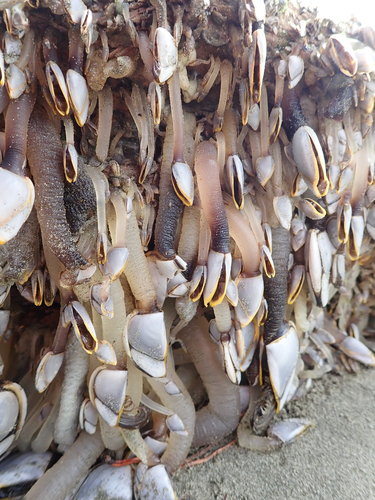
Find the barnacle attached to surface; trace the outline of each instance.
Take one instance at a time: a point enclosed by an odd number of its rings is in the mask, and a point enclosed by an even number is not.
[[[284,12],[264,0],[193,2],[88,2],[63,0],[51,2],[2,2],[2,49],[0,53],[0,349],[0,497],[19,492],[28,500],[44,498],[88,498],[96,488],[107,498],[175,499],[170,475],[184,462],[192,446],[211,444],[238,429],[239,445],[262,451],[273,450],[294,439],[312,425],[303,419],[280,420],[279,410],[308,389],[314,379],[334,370],[358,371],[359,363],[375,367],[373,332],[374,305],[375,173],[375,37],[372,29],[348,26],[345,34],[289,2]],[[27,460],[35,465],[24,475]],[[15,470],[20,480],[9,479]]]

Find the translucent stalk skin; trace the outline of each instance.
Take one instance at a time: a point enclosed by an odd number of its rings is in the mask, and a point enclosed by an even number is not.
[[[178,161],[184,161],[184,124],[179,77],[178,71],[175,71],[169,82],[169,90],[171,113],[173,124],[173,162]]]
[[[95,462],[104,449],[103,443],[98,431],[94,435],[90,435],[85,432],[81,432],[80,436],[63,456],[58,461],[52,468],[48,470],[36,484],[31,489],[24,498],[26,500],[38,500],[50,498],[56,500],[65,500],[86,476],[90,468]]]
[[[73,331],[71,331],[64,359],[64,377],[61,389],[61,393],[59,410],[55,424],[54,435],[54,441],[59,444],[71,446],[74,442],[77,432],[79,412],[80,406],[83,399],[83,390],[89,363],[88,356],[81,347]]]
[[[133,294],[137,302],[137,306],[141,313],[147,313],[153,311],[156,306],[156,294],[148,267],[147,260],[144,254],[140,238],[139,230],[136,218],[133,212],[127,224],[127,247],[129,251],[129,256],[125,270],[125,274]]]
[[[264,275],[264,293],[268,306],[268,315],[264,327],[264,338],[265,344],[268,344],[277,338],[277,333],[284,320],[287,302],[288,292],[288,260],[290,249],[290,238],[289,231],[280,227],[272,228],[272,233],[273,249],[272,256],[276,272],[275,278],[268,278]]]
[[[25,93],[17,99],[10,101],[6,114],[5,123],[6,147],[5,155],[1,167],[20,175],[24,175],[23,168],[26,158],[27,136],[28,124],[35,100],[35,96]]]
[[[215,252],[225,253],[229,253],[229,241],[230,241],[228,224],[225,212],[219,175],[219,168],[216,161],[217,153],[216,148],[211,142],[202,142],[197,146],[195,158],[195,168],[200,198],[204,214],[207,220],[211,230],[211,247]]]
[[[78,251],[72,237],[67,221],[64,200],[63,150],[60,138],[44,109],[40,107],[36,107],[31,116],[28,133],[27,156],[35,185],[36,197],[35,205],[44,243],[69,270],[87,266],[88,262]]]
[[[240,416],[240,395],[238,386],[231,383],[224,372],[216,351],[216,346],[210,341],[208,333],[208,324],[206,318],[200,317],[192,320],[188,327],[184,328],[179,335],[190,355],[208,393],[209,403],[196,413],[196,422],[192,446],[196,447],[215,442],[228,435],[237,428]]]
[[[172,431],[170,433],[167,447],[161,458],[161,463],[165,465],[169,473],[174,472],[184,460],[187,456],[191,446],[193,437],[195,421],[195,410],[193,402],[188,392],[176,373],[170,362],[169,364],[166,377],[174,383],[181,393],[172,395],[167,392],[163,383],[154,378],[147,377],[148,382],[160,399],[163,405],[178,415],[182,421],[187,432],[186,436]]]

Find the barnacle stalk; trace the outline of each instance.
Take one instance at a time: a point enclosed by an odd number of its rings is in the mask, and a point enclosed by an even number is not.
[[[99,433],[90,435],[82,431],[79,437],[64,455],[33,487],[27,494],[25,498],[29,500],[37,499],[46,494],[50,494],[62,500],[66,497],[67,494],[80,484],[82,480],[87,474],[90,468],[95,462],[103,450],[104,446]],[[65,480],[69,476],[69,483]]]
[[[216,160],[217,155],[215,146],[208,142],[202,142],[197,147],[195,158],[195,170],[197,177],[197,181],[202,209],[211,231],[211,249],[208,257],[207,280],[204,292],[204,301],[207,305],[210,301],[212,305],[219,304],[224,298],[228,284],[229,278],[229,268],[231,261],[231,256],[229,252],[229,231],[222,196],[219,176],[219,172]]]
[[[192,206],[194,197],[194,184],[190,167],[184,162],[184,119],[181,100],[181,93],[179,81],[179,74],[176,70],[169,81],[169,90],[171,113],[173,124],[173,143],[172,176],[172,183],[176,193],[180,200],[187,206]]]
[[[18,463],[17,478],[27,465],[40,464],[29,483],[13,486],[26,499],[130,495],[140,499],[175,499],[169,474],[179,468],[192,447],[214,442],[236,430],[242,410],[246,412],[238,433],[240,444],[261,451],[278,448],[310,427],[306,420],[278,421],[283,405],[304,393],[316,378],[333,371],[358,371],[358,363],[373,367],[375,197],[374,116],[375,32],[349,23],[341,34],[334,23],[327,23],[289,2],[285,9],[264,0],[193,2],[90,2],[64,0],[51,2],[4,2],[0,58],[0,335],[0,459]],[[9,485],[1,483],[0,496],[9,496]],[[29,458],[42,452],[44,460]]]
[[[41,108],[36,108],[30,120],[28,143],[28,155],[30,166],[37,189],[36,205],[39,222],[42,228],[42,237],[45,243],[66,267],[70,271],[88,267],[88,262],[78,251],[71,235],[66,218],[63,197],[62,145],[57,133],[49,119],[47,113]]]
[[[186,328],[179,334],[195,364],[199,374],[204,382],[208,392],[209,399],[209,403],[198,411],[196,417],[196,422],[192,446],[201,446],[207,443],[215,442],[221,437],[228,435],[238,424],[240,412],[239,390],[237,386],[232,384],[226,377],[218,361],[213,344],[209,341],[208,334],[208,322],[203,318],[196,318],[191,322],[191,326]]]

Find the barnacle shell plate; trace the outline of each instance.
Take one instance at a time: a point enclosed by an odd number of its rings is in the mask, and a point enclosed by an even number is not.
[[[22,226],[29,216],[34,203],[35,194],[34,187],[30,179],[19,175],[0,167],[0,244],[3,244],[15,237]]]

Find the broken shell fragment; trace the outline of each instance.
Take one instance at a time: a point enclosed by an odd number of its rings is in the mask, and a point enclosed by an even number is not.
[[[304,433],[313,425],[310,421],[303,419],[295,418],[291,418],[286,420],[277,422],[272,425],[269,429],[267,433],[269,437],[278,439],[284,444],[289,443]]]

